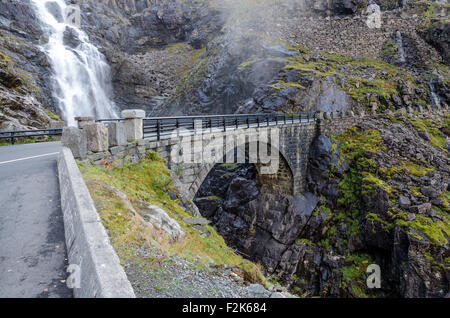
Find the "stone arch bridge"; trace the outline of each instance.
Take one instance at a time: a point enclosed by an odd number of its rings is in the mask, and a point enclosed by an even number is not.
[[[317,135],[329,131],[338,132],[354,125],[361,116],[355,117],[353,113],[330,113],[262,114],[207,116],[194,116],[155,118],[145,118],[145,113],[140,110],[124,110],[120,119],[95,120],[90,117],[77,117],[78,127],[64,127],[62,141],[63,145],[71,149],[74,157],[89,164],[102,165],[106,163],[117,165],[138,161],[143,158],[148,150],[156,151],[165,161],[171,171],[183,202],[189,202],[193,200],[198,190],[212,168],[218,163],[230,162],[242,163],[249,162],[255,164],[261,183],[276,188],[284,193],[296,194],[304,190],[310,145]]]

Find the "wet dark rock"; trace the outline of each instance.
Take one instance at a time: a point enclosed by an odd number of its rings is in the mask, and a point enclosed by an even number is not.
[[[74,29],[70,27],[66,27],[66,30],[64,31],[63,42],[64,40],[64,45],[74,48],[78,47],[81,42],[79,38],[78,39],[78,35]]]
[[[256,186],[256,182],[255,181],[244,179],[246,178],[237,177],[231,182],[228,191],[227,195],[227,199],[224,206],[228,211],[235,211],[241,207],[245,204],[255,199],[259,195],[259,190]]]
[[[435,23],[421,34],[424,39],[430,44],[434,46],[442,56],[444,62],[448,64],[450,60],[450,24],[443,22]]]
[[[202,212],[202,216],[203,215],[207,218],[208,218],[212,217],[218,208],[220,204],[216,199],[213,199],[209,197],[205,197],[201,198],[197,198],[193,201]]]
[[[64,19],[62,10],[58,3],[53,1],[49,1],[51,2],[46,2],[45,5],[46,7],[49,11],[54,17],[57,21],[61,23]]]

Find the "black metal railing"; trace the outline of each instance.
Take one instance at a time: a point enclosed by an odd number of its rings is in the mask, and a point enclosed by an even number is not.
[[[0,131],[0,140],[10,140],[12,144],[15,144],[15,140],[18,139],[24,139],[33,137],[58,136],[62,135],[62,128],[53,128],[49,129],[38,129],[32,130],[10,131]]]
[[[122,118],[114,118],[112,119],[99,119],[95,120],[95,122],[100,123],[117,122],[122,122],[126,120]]]
[[[191,131],[200,128],[200,120],[202,130],[216,130],[226,131],[232,129],[274,126],[314,121],[316,120],[315,112],[307,112],[303,113],[283,114],[272,113],[268,114],[217,115],[205,116],[189,116],[144,118],[143,130],[145,138],[154,137],[158,140],[171,137],[174,131],[181,128]]]
[[[274,126],[306,122],[315,121],[316,117],[314,112],[305,112],[303,113],[279,114],[278,113],[262,114],[245,114],[223,115],[197,116],[163,117],[145,118],[143,121],[143,130],[145,138],[154,138],[158,140],[171,137],[173,132],[179,129],[183,129],[190,131],[200,128],[199,122],[203,131],[210,129],[211,132],[215,130],[226,131],[232,129],[242,129],[254,127],[261,127]],[[24,130],[18,131],[0,131],[0,140],[10,140],[13,145],[17,139],[22,139],[34,137],[57,136],[62,135],[63,128],[49,128],[47,129]],[[126,119],[118,118],[120,119],[98,119],[95,121],[101,123],[116,122],[122,122]]]

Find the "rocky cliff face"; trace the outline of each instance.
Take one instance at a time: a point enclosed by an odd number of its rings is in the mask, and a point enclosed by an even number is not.
[[[450,238],[448,214],[449,179],[448,140],[448,118],[411,118],[393,117],[384,119],[368,120],[342,134],[330,136],[319,135],[312,145],[309,164],[307,192],[293,196],[286,191],[267,190],[267,180],[260,182],[254,167],[245,165],[218,165],[210,174],[200,189],[195,202],[205,217],[209,218],[228,243],[247,257],[262,264],[274,280],[286,285],[299,295],[330,297],[443,297],[449,294],[449,246]],[[368,264],[379,264],[383,281],[381,290],[367,289],[366,270]]]
[[[105,55],[112,68],[113,99],[120,108],[143,108],[150,115],[318,110],[339,110],[362,107],[375,108],[379,111],[389,108],[396,109],[401,103],[423,105],[430,101],[429,76],[436,78],[437,93],[448,104],[446,95],[448,68],[438,65],[446,59],[445,27],[435,27],[423,33],[422,27],[447,15],[447,7],[434,3],[387,1],[378,2],[382,11],[381,28],[368,28],[367,21],[366,2],[357,0],[297,0],[248,2],[187,0],[167,1],[110,0],[112,1],[81,1],[82,28]],[[33,93],[46,109],[56,112],[51,92],[51,69],[37,46],[45,42],[29,1],[2,1],[2,32],[8,35],[2,50],[21,69],[32,74],[33,87],[40,93]],[[400,83],[393,83],[398,74],[367,65],[367,58],[385,61],[399,68],[403,72]],[[405,86],[415,88],[405,102],[401,99]],[[402,48],[398,47],[397,30],[402,38]],[[404,59],[400,59],[399,51],[406,53]],[[68,31],[67,42],[74,41]],[[8,52],[8,46],[16,48]],[[389,81],[385,90],[386,76]]]
[[[46,128],[50,121],[59,119],[53,112],[57,112],[51,97],[51,84],[49,64],[45,55],[38,47],[41,33],[35,14],[30,5],[29,1],[1,1],[0,6],[0,130],[20,130],[32,127]]]

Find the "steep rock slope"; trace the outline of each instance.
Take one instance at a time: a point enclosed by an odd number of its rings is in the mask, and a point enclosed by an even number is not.
[[[51,97],[51,91],[50,68],[45,55],[38,47],[41,32],[34,12],[31,8],[28,0],[23,1],[0,1],[0,130],[9,130],[26,129],[31,127],[38,128],[48,127],[50,120],[60,120],[53,112],[57,112]]]

